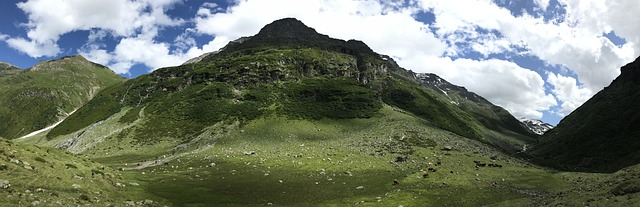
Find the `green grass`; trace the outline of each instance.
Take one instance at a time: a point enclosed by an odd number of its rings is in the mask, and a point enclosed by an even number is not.
[[[640,123],[640,114],[634,106],[640,104],[640,88],[637,83],[620,81],[625,78],[621,75],[620,80],[616,80],[608,87],[601,91],[561,121],[558,126],[544,135],[538,145],[533,147],[531,154],[538,163],[565,170],[593,172],[606,172],[611,173],[640,162],[640,152],[636,149],[640,148],[640,131],[638,127]]]
[[[420,119],[383,107],[381,115],[365,119],[292,119],[281,116],[272,116],[256,119],[236,128],[225,128],[226,133],[215,139],[204,138],[202,142],[214,141],[213,147],[172,160],[167,164],[136,171],[123,171],[123,178],[136,181],[149,194],[175,206],[263,206],[270,203],[281,206],[333,206],[356,205],[389,206],[477,206],[488,205],[505,206],[542,201],[559,192],[568,191],[574,186],[570,182],[573,175],[553,173],[530,165],[500,152],[480,142],[458,136],[434,127]],[[138,162],[162,155],[139,154],[132,150],[129,154],[105,157],[96,160],[109,163],[112,168],[131,166]],[[475,168],[473,161],[502,164],[502,168]],[[430,167],[438,169],[428,178],[422,178],[422,174]],[[408,162],[392,162],[400,156],[408,156]],[[453,146],[453,151],[443,151],[442,146]],[[548,195],[544,197],[528,195],[532,192]],[[498,158],[495,162],[488,158],[498,154]],[[399,180],[400,185],[393,185],[393,179]],[[194,150],[204,145],[194,145],[190,150]],[[245,155],[246,152],[256,152],[252,155]],[[211,163],[216,163],[214,167],[207,167]],[[449,199],[453,196],[460,199]],[[436,167],[437,162],[443,163]]]
[[[90,62],[79,56],[77,57],[66,57],[58,60],[41,62],[32,68],[18,73],[6,76],[0,76],[0,136],[12,139],[20,137],[29,133],[46,127],[58,121],[72,111],[80,107],[91,99],[100,90],[124,80],[107,68]]]
[[[481,140],[485,135],[482,125],[474,118],[461,110],[455,107],[422,88],[402,82],[394,78],[390,78],[386,84],[382,94],[382,100],[389,105],[393,105],[410,112],[429,121],[435,125],[442,128],[466,137],[475,138]]]
[[[2,139],[0,143],[0,166],[5,166],[6,170],[0,170],[0,180],[7,180],[11,186],[5,189],[0,189],[1,206],[30,206],[36,201],[45,206],[101,205],[123,205],[126,200],[140,201],[148,198],[160,200],[143,193],[139,193],[135,187],[123,188],[117,187],[116,183],[127,184],[131,183],[123,179],[115,169],[107,168],[103,172],[101,168],[102,164],[78,158],[58,149],[44,148],[12,142]]]

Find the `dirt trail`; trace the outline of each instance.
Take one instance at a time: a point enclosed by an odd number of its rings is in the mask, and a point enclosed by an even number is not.
[[[124,170],[139,170],[164,164],[186,155],[195,154],[213,147],[215,146],[215,142],[211,145],[207,145],[203,147],[195,149],[191,151],[181,153],[169,156],[164,156],[161,158],[157,160],[153,160],[144,162],[134,163],[129,163],[126,165],[137,165],[134,167],[123,167],[119,169]]]

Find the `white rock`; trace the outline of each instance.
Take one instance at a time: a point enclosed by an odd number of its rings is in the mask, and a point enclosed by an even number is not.
[[[0,180],[0,189],[6,189],[10,187],[11,186],[9,181],[7,180]]]

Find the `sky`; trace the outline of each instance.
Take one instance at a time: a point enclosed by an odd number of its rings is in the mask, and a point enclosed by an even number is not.
[[[321,33],[337,38],[362,40],[378,53],[392,56],[403,68],[422,73],[434,73],[454,84],[463,86],[507,110],[517,118],[539,119],[554,125],[595,94],[611,83],[620,73],[619,68],[640,55],[640,19],[636,15],[640,8],[640,0],[417,0],[393,1],[361,0],[357,1],[341,0],[93,0],[2,0],[0,6],[0,62],[7,62],[22,68],[29,68],[40,61],[79,54],[94,62],[105,65],[124,77],[133,78],[159,68],[179,65],[192,58],[219,49],[234,39],[255,34],[265,25],[280,18],[295,17]]]

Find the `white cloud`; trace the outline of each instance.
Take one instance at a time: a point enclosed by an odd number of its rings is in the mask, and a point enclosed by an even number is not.
[[[119,44],[116,47],[114,52],[116,61],[121,62],[140,62],[155,69],[162,67],[179,65],[187,60],[184,56],[171,54],[168,43],[157,43],[149,39],[131,38],[126,38],[121,40]]]
[[[9,46],[22,52],[32,57],[52,56],[59,53],[60,51],[57,44],[52,41],[48,41],[40,43],[37,43],[33,41],[29,41],[22,38],[6,38],[5,42],[6,41]]]
[[[489,100],[493,103],[506,109],[516,117],[522,117],[538,119],[542,117],[541,111],[549,109],[558,104],[553,96],[545,93],[544,86],[544,81],[539,74],[528,69],[523,68],[513,63],[502,60],[492,59],[483,61],[467,59],[431,58],[414,57],[405,61],[409,68],[417,68],[435,73],[454,84],[464,86],[469,90],[478,94]]]
[[[563,112],[569,112],[586,100],[584,97],[589,97],[609,84],[619,73],[619,67],[632,60],[640,53],[640,47],[638,43],[640,39],[640,19],[633,17],[633,9],[640,10],[640,3],[635,0],[623,0],[612,2],[607,2],[596,0],[565,0],[560,2],[567,5],[566,21],[550,21],[546,22],[541,18],[535,18],[526,14],[518,17],[512,16],[509,10],[499,7],[489,0],[471,1],[466,1],[462,8],[459,1],[422,0],[421,4],[424,9],[433,11],[437,17],[435,25],[438,34],[449,42],[471,42],[471,48],[484,55],[508,51],[512,47],[524,48],[526,53],[537,57],[551,65],[559,65],[573,72],[584,85],[578,90],[571,90],[567,93],[577,93],[566,99],[569,103],[563,103]],[[614,31],[628,41],[622,47],[618,47],[602,34]],[[490,34],[478,34],[477,28],[498,32],[505,37],[487,45],[486,39],[492,40]],[[451,46],[448,54],[455,56],[455,53],[465,49]],[[539,1],[534,2],[544,9],[548,5],[548,1]],[[460,85],[467,85],[465,81]]]
[[[143,64],[153,69],[156,69],[164,67],[180,65],[189,59],[197,56],[201,51],[183,53],[178,51],[171,51],[168,43],[157,42],[151,39],[141,36],[143,37],[124,38],[118,43],[113,52],[109,52],[96,45],[87,45],[78,52],[89,60],[108,66],[113,69],[116,73],[123,74],[127,74],[132,66],[139,64]]]
[[[543,10],[547,10],[546,9],[549,5],[549,1],[551,0],[534,0],[534,2],[537,6]]]
[[[79,0],[30,0],[16,5],[28,15],[29,21],[26,25],[29,29],[27,37],[36,42],[56,41],[61,35],[78,30],[89,30],[95,28],[106,30],[117,36],[130,36],[136,34],[136,30],[151,27],[176,25],[181,24],[183,20],[171,18],[164,13],[167,7],[178,2],[178,0],[164,0],[160,1],[150,0],[95,0],[91,1]]]
[[[375,51],[395,57],[400,65],[417,72],[433,72],[456,84],[464,86],[508,110],[518,117],[540,118],[541,112],[557,104],[551,93],[561,102],[562,113],[570,112],[594,93],[610,83],[619,73],[619,67],[635,58],[640,52],[640,22],[632,11],[640,10],[638,0],[620,0],[609,2],[598,0],[560,0],[561,4],[566,5],[567,15],[555,20],[548,21],[525,14],[516,18],[508,9],[499,7],[490,0],[458,1],[424,0],[416,2],[317,0],[276,0],[272,1],[236,0],[226,9],[215,3],[203,3],[191,20],[174,19],[165,14],[167,10],[182,0],[30,0],[17,5],[28,14],[29,22],[22,25],[27,29],[27,37],[12,37],[0,34],[0,39],[12,47],[33,57],[50,56],[60,53],[57,42],[61,35],[78,30],[90,31],[89,42],[77,51],[91,60],[109,66],[120,74],[128,73],[132,65],[143,64],[154,69],[179,64],[190,58],[219,49],[231,41],[243,36],[255,35],[265,24],[284,17],[296,17],[319,32],[335,38],[363,40]],[[537,57],[549,65],[569,69],[561,74],[575,74],[576,78],[553,74],[546,79],[555,88],[549,92],[544,91],[544,81],[537,73],[505,60],[489,60],[449,59],[473,51],[487,58],[494,54],[516,55],[515,47],[517,52]],[[186,22],[195,24],[171,42],[159,42],[156,37],[163,27],[184,26]],[[416,20],[414,16],[421,11],[434,12],[436,20],[432,26]],[[602,35],[613,31],[628,42],[619,47]],[[211,36],[213,40],[202,46],[196,45],[194,35]],[[110,37],[120,41],[110,52],[101,41]],[[543,11],[549,6],[549,0],[531,0]],[[436,28],[434,35],[430,27]]]
[[[591,97],[593,93],[591,90],[578,85],[575,78],[550,73],[547,80],[553,87],[552,91],[557,98],[562,102],[560,110],[557,113],[563,116],[570,113],[581,105],[585,102]]]
[[[8,37],[4,38],[8,45],[32,57],[55,56],[60,52],[57,42],[60,36],[75,31],[87,30],[91,32],[88,38],[88,44],[77,51],[89,59],[103,64],[117,66],[116,72],[123,74],[128,72],[130,66],[136,63],[142,63],[152,67],[158,67],[174,65],[176,60],[184,58],[171,56],[165,49],[169,47],[164,44],[158,44],[152,41],[157,34],[157,28],[182,25],[186,20],[171,18],[165,13],[171,6],[180,2],[180,0],[96,0],[92,1],[78,0],[30,0],[25,2],[21,2],[16,5],[27,14],[29,21],[23,25],[27,30],[27,39],[20,37]],[[159,57],[154,60],[147,54],[133,56],[142,59],[124,58],[118,56],[118,52],[108,52],[98,46],[98,42],[108,35],[124,39],[124,43],[131,43],[130,38],[142,38],[146,40],[143,44],[139,44],[135,46],[144,46],[145,52],[160,52]],[[129,61],[119,65],[118,61]],[[122,45],[121,48],[126,48],[131,45]],[[128,49],[142,49],[140,48],[132,48]]]
[[[407,8],[398,10],[376,1],[333,1],[317,0],[307,1],[285,0],[277,1],[240,1],[232,7],[223,12],[209,6],[201,7],[195,20],[197,29],[201,33],[215,36],[214,43],[219,38],[233,40],[243,36],[255,35],[263,26],[277,19],[288,17],[298,18],[309,26],[314,28],[319,32],[335,38],[346,39],[356,39],[364,41],[376,51],[382,53],[398,57],[406,56],[413,52],[429,56],[441,56],[447,47],[431,33],[427,25],[414,19],[412,16],[416,10]],[[221,48],[225,44],[214,44]]]

